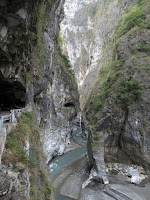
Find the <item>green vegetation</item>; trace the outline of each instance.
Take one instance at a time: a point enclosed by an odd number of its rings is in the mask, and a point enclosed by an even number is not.
[[[120,75],[120,69],[123,65],[125,62],[125,60],[123,59],[119,59],[121,60],[118,60],[108,64],[106,67],[107,68],[102,68],[99,73],[99,79],[96,84],[95,89],[93,89],[89,98],[86,105],[86,112],[91,112],[92,120],[93,122],[93,119],[95,123],[96,115],[104,105],[106,102],[106,100],[114,90],[117,86],[118,82],[117,81]],[[104,80],[100,87],[98,86],[99,80],[102,80],[100,79],[104,79]]]
[[[121,69],[125,62],[125,59],[120,59],[118,60],[117,60],[113,62],[108,63],[106,66],[99,71],[99,79],[105,78],[105,79],[111,75],[112,71],[112,68],[115,72],[115,73],[119,72],[120,68]]]
[[[108,63],[106,66],[99,71],[99,79],[106,78],[108,75],[111,67],[111,63]]]
[[[141,83],[137,79],[132,77],[129,81],[124,78],[122,73],[124,69],[124,65],[125,61],[126,60],[122,59],[111,63],[107,65],[107,67],[101,70],[99,74],[99,80],[104,79],[103,83],[99,87],[98,85],[99,81],[98,81],[93,89],[89,98],[86,105],[86,112],[90,113],[90,120],[91,124],[95,124],[97,120],[98,114],[103,107],[106,103],[110,96],[111,97],[113,101],[113,94],[117,94],[116,100],[116,104],[120,106],[123,110],[127,110],[134,102],[139,100],[142,94],[142,87]]]
[[[96,113],[103,105],[104,105],[105,101],[108,97],[110,93],[111,88],[114,83],[115,82],[117,77],[115,76],[109,76],[106,81],[105,80],[100,88],[99,92],[96,96],[94,100],[93,109]]]
[[[149,29],[150,28],[150,24],[146,14],[149,10],[150,9],[150,5],[149,0],[138,0],[134,2],[133,1],[132,5],[127,8],[126,11],[124,18],[119,21],[118,25],[115,30],[115,35],[117,38],[121,37],[127,33],[132,29],[138,27]]]
[[[33,68],[37,69],[36,73],[34,77],[34,81],[36,82],[38,78],[42,75],[43,71],[43,65],[50,57],[50,56],[47,52],[46,48],[44,44],[43,38],[43,34],[48,24],[51,20],[50,9],[54,2],[54,0],[47,0],[45,1],[37,2],[36,7],[33,3],[34,8],[32,11],[32,20],[31,20],[33,24],[32,25],[33,28],[32,29],[29,33],[30,41],[34,44],[31,46],[33,46],[31,58],[31,66],[33,66]],[[29,80],[30,79],[27,79],[27,83]]]
[[[51,18],[50,14],[47,12],[46,11],[43,15],[43,23],[46,24],[49,22],[50,22]]]
[[[101,133],[97,132],[96,133],[92,135],[92,138],[94,142],[98,141],[100,138],[100,134]]]
[[[150,45],[145,43],[140,44],[138,46],[138,50],[141,51],[146,52],[150,52]]]
[[[47,0],[47,1],[50,7],[51,6],[52,6],[55,1],[56,0]]]
[[[142,37],[142,42],[132,47],[132,53],[129,58],[136,57],[130,60],[130,67],[126,59],[119,59],[118,50],[119,44],[123,41],[127,42],[124,36],[130,33],[138,31],[139,35],[142,31],[142,28],[148,28],[148,23],[145,10],[147,9],[147,5],[150,5],[148,1],[143,1],[139,0],[131,5],[128,9],[128,13],[126,13],[123,19],[119,21],[118,26],[115,28],[114,33],[115,41],[106,43],[106,47],[104,51],[105,55],[111,48],[112,52],[111,56],[112,55],[105,65],[99,72],[98,80],[93,88],[85,106],[85,111],[90,121],[90,125],[93,131],[96,125],[98,118],[99,120],[100,112],[106,104],[108,107],[108,102],[112,102],[114,107],[120,107],[120,109],[126,112],[132,105],[132,104],[140,99],[142,95],[142,86],[140,82],[136,77],[136,73],[141,71],[144,67],[134,66],[137,61],[139,53],[142,53],[144,60],[150,51],[150,46]]]
[[[91,141],[93,146],[93,150],[94,148],[96,150],[99,146],[99,141],[101,137],[99,132],[94,132],[96,133],[92,134],[92,139],[91,137],[92,140]]]
[[[34,131],[33,122],[33,118],[32,114],[27,112],[28,113],[24,113],[18,120],[18,124],[17,127],[13,130],[11,132],[8,136],[7,139],[6,148],[10,150],[12,153],[12,157],[10,161],[12,161],[15,166],[16,161],[17,162],[21,162],[27,165],[31,164],[30,163],[30,161],[28,158],[24,149],[25,144],[25,140],[26,142],[28,136],[31,135],[32,131]]]
[[[40,129],[35,126],[34,123],[34,118],[33,113],[29,112],[25,112],[18,120],[18,124],[16,128],[10,132],[7,139],[6,146],[7,152],[4,154],[2,163],[7,164],[13,164],[14,168],[17,168],[16,164],[21,162],[30,173],[30,185],[31,183],[30,190],[30,200],[39,200],[43,199],[46,200],[50,200],[51,198],[51,186],[48,177],[49,176],[47,172],[44,168],[45,167],[43,163],[46,163],[45,158],[42,147],[42,144],[40,140]],[[26,144],[27,140],[29,142],[30,146],[29,152],[27,153],[25,149]]]
[[[135,101],[139,100],[142,94],[142,86],[138,80],[134,78],[132,78],[132,79],[128,81],[124,80],[121,80],[120,85],[119,83],[118,93],[119,93],[117,97],[117,102],[121,107],[121,108],[125,110],[129,109],[129,108]]]
[[[45,194],[46,199],[51,199],[51,192],[50,187],[51,189],[51,184],[50,183],[46,172],[44,171],[46,170],[41,169],[40,172],[41,179],[43,180],[44,185],[43,189],[43,193]]]
[[[144,4],[146,2],[143,0],[138,0],[137,4],[139,5],[139,6]]]
[[[38,67],[39,71],[38,69],[39,74],[37,75],[41,75],[42,71],[42,66],[46,61],[48,59],[48,55],[44,46],[43,39],[43,35],[44,29],[48,23],[49,23],[51,19],[50,12],[48,9],[52,4],[53,2],[53,0],[47,0],[47,2],[44,1],[37,4],[38,5],[34,8],[33,17],[32,15],[34,24],[35,23],[33,26],[35,26],[36,30],[35,32],[31,31],[30,34],[30,38],[32,42],[36,43],[36,45],[32,52],[32,65],[36,66],[34,67],[36,68]],[[46,5],[49,4],[49,6]]]
[[[41,3],[39,7],[39,11],[37,15],[37,22],[36,26],[37,34],[37,50],[38,48],[37,52],[38,58],[40,63],[43,64],[45,61],[47,57],[46,51],[44,47],[43,40],[43,28],[44,24],[48,21],[46,10],[46,5],[43,3]]]
[[[143,11],[141,7],[135,7],[128,15],[127,14],[122,22],[121,20],[117,27],[115,32],[118,37],[120,37],[127,33],[129,31],[136,26],[142,26],[146,21],[146,15],[144,11]]]
[[[65,80],[67,76],[68,77],[71,79],[71,82],[74,88],[78,87],[77,86],[77,85],[74,72],[72,69],[72,67],[69,60],[66,55],[63,54],[61,49],[59,45],[58,46],[58,53],[60,57],[62,62],[62,66],[64,71],[66,75]]]
[[[33,170],[30,178],[31,186],[30,196],[31,196],[30,200],[39,200],[43,199],[47,200],[51,200],[51,187],[52,187],[48,178],[48,175],[44,169],[39,169],[39,171],[34,170],[34,172]]]
[[[61,34],[59,34],[58,39],[58,43],[60,46],[66,43],[66,41],[65,40]]]
[[[97,11],[97,4],[95,5],[91,8],[91,13],[92,17],[96,15]]]
[[[150,53],[150,45],[148,44],[144,41],[140,44],[135,45],[132,49],[133,53],[136,53],[138,51],[148,53]]]

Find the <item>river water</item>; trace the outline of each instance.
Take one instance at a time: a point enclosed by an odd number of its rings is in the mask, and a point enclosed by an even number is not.
[[[86,148],[80,148],[82,149],[77,149],[66,153],[61,156],[59,156],[53,159],[50,164],[50,169],[51,179],[54,180],[55,180],[55,179],[64,169],[75,161],[81,158],[85,155],[86,151],[87,151]]]
[[[87,151],[86,144],[87,140],[80,136],[81,130],[79,129],[73,132],[72,137],[73,142],[77,144],[77,148],[53,159],[50,164],[50,169],[51,179],[53,180],[55,189],[55,200],[71,200],[78,199],[85,200],[89,199],[100,200],[98,199],[105,200],[119,199],[124,200],[150,200],[150,189],[149,191],[150,184],[145,184],[144,187],[139,187],[135,185],[131,184],[126,181],[126,177],[118,175],[116,176],[108,176],[111,183],[107,186],[102,185],[97,183],[95,188],[100,187],[104,188],[103,190],[99,189],[95,190],[91,190],[91,188],[84,189],[80,199],[78,195],[81,191],[81,187],[83,182],[87,179],[88,175],[86,173],[86,167],[88,164],[83,162],[86,160],[85,155]],[[85,195],[84,193],[85,190]]]
[[[74,150],[68,152],[60,156],[54,158],[50,163],[49,168],[50,166],[50,172],[51,178],[54,182],[59,175],[65,171],[67,171],[70,165],[79,160],[86,154],[87,150],[86,145],[87,141],[88,140],[80,136],[81,132],[81,129],[77,129],[76,131],[73,131],[72,135],[72,139],[74,143],[78,144],[78,148]],[[56,196],[55,200],[70,200],[70,198],[63,196],[57,196],[57,194],[55,194]]]

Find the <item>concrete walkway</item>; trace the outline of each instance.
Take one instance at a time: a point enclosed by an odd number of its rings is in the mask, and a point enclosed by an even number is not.
[[[1,127],[0,132],[0,169],[1,167],[1,160],[4,148],[6,140],[6,136],[7,134],[6,129],[3,125],[3,127]]]
[[[13,128],[15,128],[17,123],[15,117],[15,116],[13,113],[12,115],[10,111],[2,111],[0,114],[0,122],[1,120],[0,129],[0,169],[1,167],[1,160],[4,149],[7,136]],[[6,119],[3,121],[4,118],[2,117],[5,117],[6,115],[7,116],[8,116],[8,120],[7,119],[7,117],[6,117]],[[10,115],[10,119],[9,120],[9,115]],[[12,118],[13,115],[13,120]]]
[[[0,169],[1,167],[1,160],[4,149],[7,136],[13,128],[15,128],[17,123],[5,123],[0,129]]]

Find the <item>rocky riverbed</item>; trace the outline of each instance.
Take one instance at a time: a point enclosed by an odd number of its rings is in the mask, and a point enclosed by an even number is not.
[[[76,145],[77,148],[68,152],[61,156],[57,157],[53,159],[50,165],[51,171],[51,175],[54,181],[55,194],[56,200],[111,200],[115,199],[120,200],[149,200],[150,192],[149,188],[150,186],[146,173],[142,167],[135,165],[128,165],[117,163],[108,163],[106,166],[106,172],[109,180],[109,184],[105,185],[94,181],[89,182],[89,184],[83,189],[83,184],[89,177],[90,169],[88,163],[88,159],[86,153],[86,148],[83,148],[84,144],[82,142],[82,149],[78,142]],[[77,141],[82,141],[83,139],[82,137],[78,136],[79,137]],[[70,145],[74,144],[75,147],[75,144],[73,139]],[[76,134],[73,134],[73,138],[76,138]]]

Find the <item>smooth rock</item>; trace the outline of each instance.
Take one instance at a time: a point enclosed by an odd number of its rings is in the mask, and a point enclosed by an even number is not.
[[[26,19],[27,15],[27,11],[25,9],[21,8],[22,9],[19,9],[17,13],[21,18]]]
[[[19,171],[25,169],[25,165],[24,165],[21,163],[16,163],[16,166]]]
[[[128,172],[128,176],[140,176],[140,174],[138,170],[136,169],[130,168],[130,170]]]
[[[5,26],[4,25],[1,29],[0,33],[1,37],[5,37],[7,34],[8,28]]]
[[[131,179],[131,183],[138,184],[141,182],[141,177],[139,176],[132,176]]]

